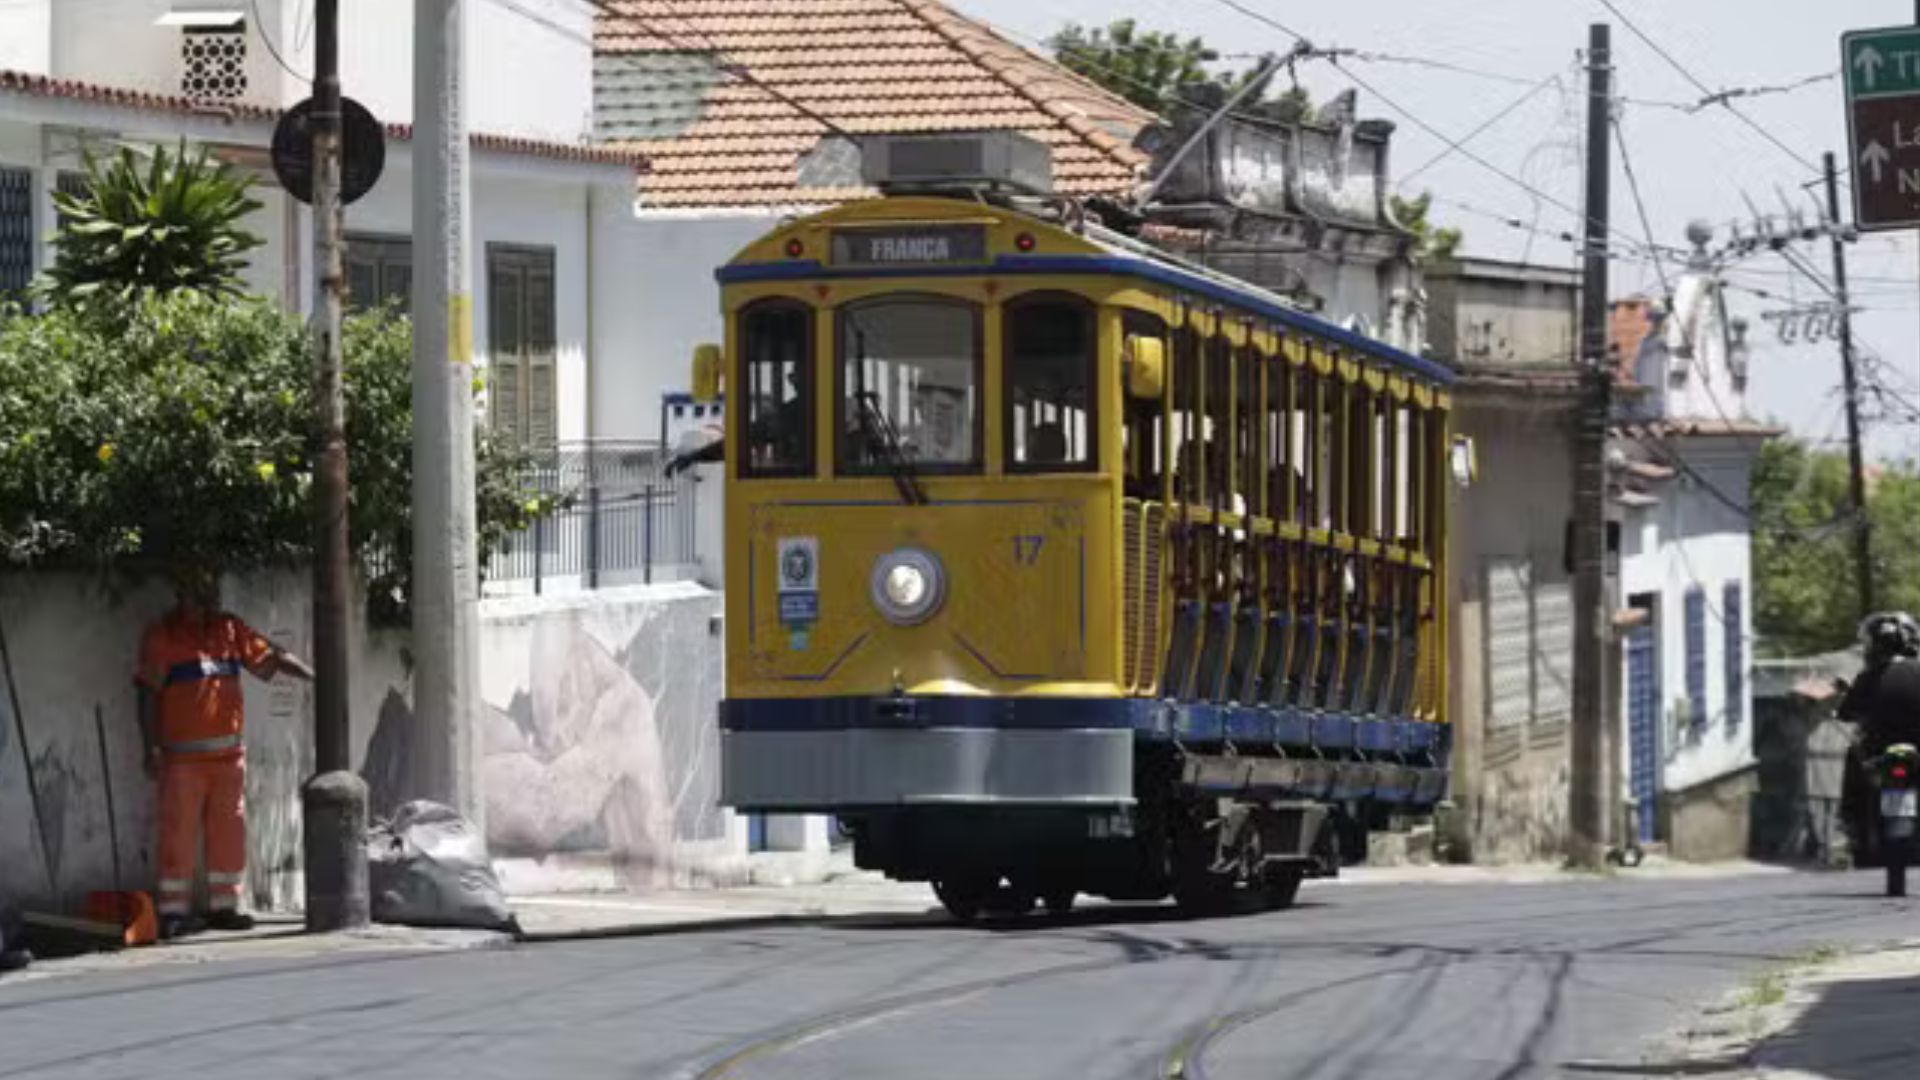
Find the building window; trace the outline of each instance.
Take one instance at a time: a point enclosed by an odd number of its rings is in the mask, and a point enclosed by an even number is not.
[[[794,301],[766,300],[746,307],[738,317],[737,338],[741,369],[738,384],[746,412],[745,449],[739,472],[744,476],[800,476],[813,474],[813,310]]]
[[[183,29],[181,40],[182,73],[181,94],[194,101],[227,102],[239,100],[245,95],[248,85],[246,70],[247,32],[245,23],[233,27],[190,27]]]
[[[78,199],[86,198],[90,192],[88,176],[85,172],[74,170],[61,170],[56,177],[56,190],[59,194]],[[66,215],[56,211],[55,227],[57,231],[65,228],[68,222]]]
[[[1093,307],[1077,297],[1041,296],[1011,301],[1005,310],[1006,459],[1009,472],[1055,472],[1085,470],[1092,467],[1095,337]]]
[[[410,294],[412,270],[411,241],[403,237],[348,234],[345,257],[348,289],[348,311],[363,312],[393,301],[402,314],[410,312]]]
[[[495,430],[507,434],[527,447],[552,448],[557,441],[556,318],[554,254],[551,248],[526,248],[491,245],[487,248],[490,369],[488,376],[491,422]]]
[[[32,280],[35,266],[34,205],[35,194],[32,173],[24,169],[0,167],[0,301],[21,299]]]
[[[1723,608],[1724,652],[1726,699],[1726,722],[1729,727],[1736,728],[1742,723],[1746,709],[1745,692],[1745,673],[1743,597],[1741,585],[1738,581],[1729,581],[1723,585]]]
[[[1696,585],[1686,591],[1684,606],[1685,630],[1685,684],[1687,699],[1687,722],[1696,727],[1705,723],[1707,715],[1706,697],[1706,630],[1705,591]]]

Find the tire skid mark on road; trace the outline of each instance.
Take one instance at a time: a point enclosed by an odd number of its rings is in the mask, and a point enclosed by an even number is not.
[[[1315,995],[1399,975],[1411,975],[1441,971],[1449,961],[1444,957],[1435,955],[1409,964],[1359,974],[1295,989],[1261,1004],[1218,1016],[1188,1031],[1162,1060],[1155,1080],[1205,1080],[1204,1058],[1207,1051],[1222,1038],[1256,1021],[1267,1019],[1305,1002]]]
[[[993,991],[1054,979],[1170,960],[1189,955],[1177,950],[1156,951],[1055,965],[902,994],[805,1018],[768,1034],[699,1057],[672,1074],[675,1080],[719,1080],[733,1075],[742,1067],[803,1046],[830,1039],[877,1021],[936,1006],[953,1005]]]
[[[113,1059],[210,1035],[227,1035],[262,1027],[299,1027],[319,1018],[366,1012],[377,1012],[403,1002],[403,997],[381,1000],[352,1002],[338,1006],[322,1008],[303,1007],[298,1011],[254,1018],[214,1027],[138,1040],[1,1070],[0,1077],[16,1077],[82,1063]]]

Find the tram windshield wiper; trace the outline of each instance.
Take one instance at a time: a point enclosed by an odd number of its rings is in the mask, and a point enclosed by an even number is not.
[[[869,445],[869,453],[886,464],[904,503],[911,505],[924,505],[928,500],[919,482],[918,475],[904,450],[897,429],[879,405],[877,393],[864,391],[856,394],[858,424]]]

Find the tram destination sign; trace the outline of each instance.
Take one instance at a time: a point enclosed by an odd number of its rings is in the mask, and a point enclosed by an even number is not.
[[[1840,38],[1847,105],[1855,221],[1861,231],[1905,229],[1920,225],[1920,26],[1907,25],[1848,32]]]
[[[831,262],[837,266],[898,266],[984,262],[987,254],[986,228],[981,225],[961,225],[842,229],[832,233]]]

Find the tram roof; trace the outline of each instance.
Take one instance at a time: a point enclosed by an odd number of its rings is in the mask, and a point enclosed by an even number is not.
[[[783,259],[777,262],[737,261],[718,267],[714,276],[721,285],[787,280],[858,279],[1003,275],[1108,275],[1138,278],[1234,307],[1257,317],[1324,340],[1354,354],[1382,362],[1440,385],[1453,385],[1458,374],[1448,366],[1347,329],[1294,306],[1282,296],[1232,276],[1182,260],[1142,242],[1096,225],[1073,237],[1085,251],[1059,254],[998,254],[986,263],[887,267],[833,267],[814,259]],[[842,207],[814,219],[823,224],[857,220],[865,215]],[[1051,223],[1035,222],[1044,228],[1059,229]]]

